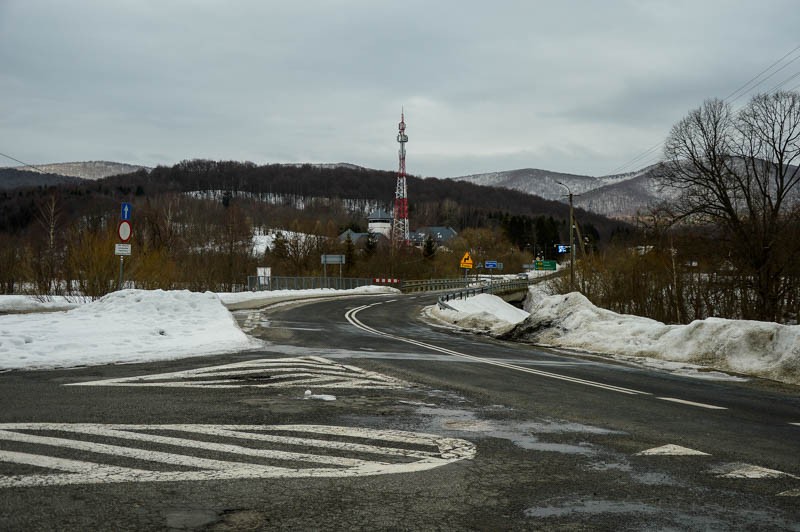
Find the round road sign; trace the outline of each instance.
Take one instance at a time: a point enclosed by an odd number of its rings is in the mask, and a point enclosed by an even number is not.
[[[131,237],[132,233],[132,226],[129,220],[124,220],[119,223],[118,230],[118,235],[121,241],[124,243],[129,241]]]

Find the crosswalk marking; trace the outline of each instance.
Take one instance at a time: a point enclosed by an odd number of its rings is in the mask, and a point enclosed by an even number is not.
[[[673,444],[668,444],[662,446],[649,449],[636,453],[637,456],[711,456],[707,453]]]
[[[396,389],[408,386],[404,381],[349,365],[337,363],[323,357],[310,356],[293,358],[262,359],[174,372],[72,383],[67,386],[126,386],[149,387],[232,388],[247,387],[264,388],[275,387],[305,387],[312,386],[320,388],[347,389]]]
[[[0,423],[0,441],[4,442],[0,455],[0,462],[31,466],[57,472],[17,475],[0,475],[0,488],[119,482],[150,482],[260,478],[335,477],[358,476],[423,471],[476,456],[475,445],[465,440],[428,434],[360,428],[305,425],[266,426],[262,425],[134,425],[67,423]],[[98,458],[87,461],[48,455],[51,449],[65,449]],[[137,465],[126,467],[103,462],[120,458]],[[167,448],[176,452],[143,448],[144,445]],[[220,458],[208,458],[208,452],[213,452]],[[135,447],[128,447],[125,442],[137,442]],[[100,436],[105,443],[91,441]],[[14,449],[15,444],[23,445],[25,449]]]

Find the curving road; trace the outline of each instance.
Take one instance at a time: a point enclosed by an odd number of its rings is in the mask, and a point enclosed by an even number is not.
[[[42,372],[11,372],[0,375],[4,403],[0,418],[0,529],[391,529],[410,530],[587,529],[800,530],[800,396],[796,388],[761,380],[735,381],[705,380],[613,362],[603,358],[514,344],[434,326],[420,319],[420,309],[436,301],[433,295],[327,298],[235,313],[244,329],[268,342],[261,351],[170,362]]]

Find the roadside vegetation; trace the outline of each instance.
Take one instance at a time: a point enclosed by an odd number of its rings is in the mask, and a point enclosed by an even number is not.
[[[600,251],[582,258],[576,270],[577,287],[597,305],[618,312],[650,317],[668,323],[684,323],[712,316],[727,318],[797,323],[800,302],[800,93],[779,92],[757,96],[737,112],[723,100],[709,99],[674,126],[664,146],[664,160],[656,174],[664,189],[670,189],[675,200],[658,206],[639,216],[637,228],[627,237]],[[557,290],[569,291],[568,281],[560,279]]]
[[[274,276],[322,276],[321,254],[345,254],[344,277],[420,279],[462,276],[458,263],[466,250],[471,253],[476,264],[492,259],[504,264],[504,272],[518,272],[537,255],[555,259],[555,245],[567,239],[567,206],[514,191],[415,178],[411,211],[413,226],[440,225],[454,227],[459,236],[443,244],[429,240],[417,247],[393,249],[385,239],[373,238],[358,242],[337,239],[347,229],[366,233],[368,212],[376,208],[391,210],[395,174],[352,168],[285,167],[277,165],[258,167],[249,163],[217,162],[201,160],[78,184],[0,190],[0,292],[99,297],[117,288],[121,260],[113,254],[121,201],[133,204],[131,254],[123,260],[126,287],[226,291],[242,289],[260,266],[270,267]],[[586,213],[588,230],[598,242],[624,224]],[[269,249],[254,245],[254,235],[273,234]],[[328,275],[338,275],[338,268],[328,267]]]

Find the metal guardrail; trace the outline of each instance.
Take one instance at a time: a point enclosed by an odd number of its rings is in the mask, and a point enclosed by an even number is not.
[[[466,280],[462,278],[456,279],[449,279],[408,280],[402,281],[400,288],[401,292],[406,293],[446,290],[457,288],[466,288],[471,284],[475,284],[475,279]]]
[[[463,299],[484,293],[496,294],[500,295],[527,290],[530,285],[540,282],[540,278],[533,280],[517,280],[490,282],[484,281],[478,286],[474,286],[451,292],[444,294],[438,298],[438,305],[442,308],[446,308],[453,309],[446,302],[456,299]]]
[[[368,286],[373,284],[373,278],[350,278],[328,277],[282,277],[272,276],[268,277],[248,276],[248,289],[251,291],[258,291],[320,289],[351,289],[363,286]]]
[[[454,310],[447,302],[456,299],[465,299],[483,293],[499,294],[499,295],[511,293],[528,289],[532,285],[537,284],[548,280],[561,274],[559,272],[530,279],[525,279],[502,281],[491,282],[484,280],[480,286],[473,286],[450,292],[444,294],[438,298],[438,304],[439,308]]]

